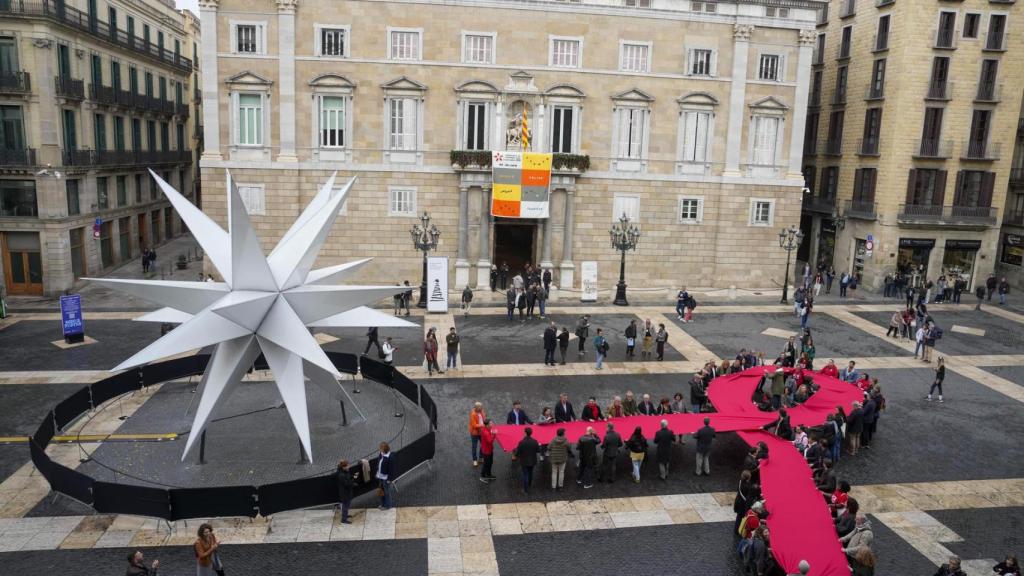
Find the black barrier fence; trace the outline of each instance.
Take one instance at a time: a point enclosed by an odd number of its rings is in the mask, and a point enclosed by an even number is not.
[[[46,416],[29,443],[31,458],[36,468],[49,482],[53,490],[90,505],[100,513],[120,513],[174,520],[203,517],[232,516],[254,517],[257,513],[267,516],[277,512],[330,504],[338,501],[336,478],[333,473],[319,476],[257,486],[231,486],[192,488],[161,488],[99,481],[51,460],[44,450],[57,432],[96,406],[116,397],[153,384],[200,374],[205,370],[210,355],[196,355],[150,365],[115,375],[80,389],[60,403]],[[430,421],[430,432],[400,449],[392,452],[393,477],[398,477],[433,458],[435,453],[437,415],[436,405],[427,391],[389,365],[367,358],[345,353],[327,352],[328,356],[339,372],[353,374],[361,372],[364,378],[393,388],[423,409]],[[370,478],[361,478],[361,472],[353,493],[358,496],[372,491],[378,485],[371,472]],[[255,362],[256,369],[267,369],[262,357]],[[376,470],[378,457],[370,461],[371,471]]]

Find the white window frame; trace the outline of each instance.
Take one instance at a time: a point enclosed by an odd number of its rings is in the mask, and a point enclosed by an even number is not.
[[[755,167],[770,167],[774,169],[780,164],[779,155],[782,148],[782,141],[785,129],[785,118],[783,114],[767,113],[755,113],[750,117],[749,136],[750,143],[748,152],[749,164]],[[776,132],[774,140],[773,155],[770,163],[756,162],[754,161],[758,137],[757,130],[760,119],[772,119],[776,121]]]
[[[612,119],[613,123],[613,153],[616,169],[623,171],[640,171],[645,168],[648,158],[651,112],[649,105],[616,105],[613,109]],[[642,114],[641,123],[641,132],[636,155],[629,155],[621,149],[621,130],[624,119],[620,116],[638,111]]]
[[[677,224],[694,225],[702,224],[703,220],[704,202],[704,196],[679,196],[677,203]],[[682,210],[684,202],[692,202],[697,202],[696,214],[695,218],[683,218]]]
[[[469,125],[469,111],[470,105],[483,105],[484,109],[483,117],[484,125],[484,141],[482,150],[490,150],[492,146],[493,114],[494,114],[493,101],[476,98],[465,98],[458,101],[458,110],[459,116],[458,121],[457,144],[456,149],[461,150],[466,149],[465,144],[467,140]]]
[[[784,82],[786,77],[786,59],[784,54],[777,52],[772,52],[766,51],[758,53],[757,64],[756,79],[760,81],[769,82]],[[763,58],[773,56],[777,58],[776,74],[776,78],[767,78],[761,76],[764,69],[763,62]]]
[[[496,63],[497,33],[493,32],[470,31],[464,30],[461,33],[461,62],[465,64],[492,65]],[[472,60],[468,58],[467,47],[467,42],[469,37],[489,37],[491,40],[491,47],[489,60],[484,61]]]
[[[417,199],[418,191],[417,187],[399,186],[388,186],[388,215],[402,217],[417,217]],[[404,200],[408,205],[406,210],[396,210],[396,193],[408,193],[410,197]]]
[[[624,212],[630,219],[631,224],[639,224],[641,212],[641,198],[639,194],[616,193],[613,197],[611,220],[614,223],[618,222]]]
[[[349,148],[351,136],[349,129],[351,125],[350,116],[351,110],[349,97],[343,94],[325,93],[316,93],[314,97],[316,113],[316,145],[318,149],[335,151]],[[336,98],[341,100],[342,104],[342,118],[341,127],[343,144],[339,145],[329,145],[324,143],[323,132],[323,126],[324,110],[323,106],[325,98]]]
[[[703,173],[711,163],[714,137],[714,130],[715,114],[713,109],[683,107],[680,111],[678,128],[679,132],[679,156],[678,161],[681,165],[681,171],[688,172],[693,170],[687,169],[685,165],[694,165],[699,168],[698,172]],[[704,142],[700,143],[691,138],[687,123],[690,114],[707,114]],[[689,152],[692,142],[694,154],[703,147],[703,159],[691,158]]]
[[[392,27],[386,27],[387,33],[387,37],[386,41],[387,49],[386,59],[390,61],[423,61],[423,28],[414,28]],[[415,33],[417,39],[416,48],[417,52],[414,58],[398,58],[393,56],[393,47],[392,42],[394,33]]]
[[[619,71],[625,72],[642,73],[649,73],[651,69],[651,59],[653,51],[653,43],[649,41],[620,40],[619,43]],[[646,51],[643,63],[642,69],[635,69],[627,67],[626,58],[627,47],[643,47]]]
[[[270,137],[270,96],[266,91],[235,91],[231,93],[231,115],[232,145],[239,148],[248,149],[264,149],[269,147]],[[247,144],[241,142],[240,99],[241,95],[256,95],[260,97],[261,115],[261,120],[260,132],[261,138],[259,143]]]
[[[751,198],[750,201],[748,215],[748,225],[758,227],[769,227],[773,226],[775,207],[775,200],[770,198]],[[759,204],[768,204],[768,214],[767,221],[755,221],[755,212]]]
[[[315,55],[319,57],[337,59],[349,58],[350,56],[352,38],[350,25],[332,24],[324,24],[314,23],[315,36],[314,40],[315,46]],[[340,55],[328,54],[324,54],[323,49],[322,36],[324,30],[342,30],[344,34],[343,53]]]
[[[231,54],[247,55],[267,55],[267,21],[253,21],[229,20],[230,40],[231,44],[230,51]],[[238,26],[254,26],[256,30],[256,52],[238,52]]]
[[[718,53],[716,49],[704,46],[686,46],[686,64],[685,75],[697,78],[712,78],[717,76]],[[710,52],[708,66],[709,70],[707,74],[701,74],[694,72],[694,66],[696,62],[696,51],[705,51]]]
[[[564,36],[548,35],[549,44],[548,42],[548,67],[577,69],[582,68],[584,43],[584,37],[580,36]],[[554,50],[556,41],[576,42],[577,46],[576,65],[570,65],[556,64],[555,52]]]
[[[549,102],[546,113],[550,119],[548,129],[548,151],[553,152],[555,120],[555,116],[554,112],[555,108],[564,108],[571,109],[572,113],[572,126],[570,138],[571,142],[571,148],[570,152],[560,152],[565,153],[577,154],[580,149],[580,130],[582,110],[581,106],[576,103],[562,102]]]
[[[252,216],[266,216],[266,205],[265,184],[261,183],[257,184],[237,183],[236,186],[240,197],[248,214]]]

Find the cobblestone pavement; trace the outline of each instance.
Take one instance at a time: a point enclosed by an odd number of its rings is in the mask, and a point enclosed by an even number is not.
[[[657,398],[687,391],[689,372],[710,356],[730,357],[743,347],[761,349],[773,357],[800,324],[789,309],[762,301],[731,305],[705,302],[692,325],[676,321],[670,306],[621,308],[559,304],[549,311],[557,324],[570,326],[579,313],[593,313],[592,325],[607,327],[613,349],[605,372],[593,371],[593,350],[578,360],[573,341],[568,366],[549,369],[540,362],[543,320],[507,322],[500,308],[479,307],[469,316],[427,317],[429,324],[455,323],[463,338],[461,369],[428,379],[420,364],[421,329],[390,330],[401,348],[397,364],[424,385],[439,405],[438,445],[434,463],[401,480],[398,513],[357,512],[355,526],[338,528],[332,510],[278,514],[271,533],[266,521],[221,521],[233,574],[282,574],[299,565],[319,573],[344,567],[346,573],[465,574],[608,573],[629,570],[636,574],[735,574],[729,507],[745,447],[735,434],[721,435],[715,445],[710,478],[689,475],[692,443],[676,452],[668,482],[657,481],[646,469],[644,483],[599,484],[586,492],[574,485],[571,469],[564,492],[551,491],[543,469],[528,496],[518,491],[518,467],[500,452],[494,465],[499,481],[484,486],[470,462],[465,418],[472,401],[484,401],[490,415],[501,422],[512,401],[521,399],[531,417],[565,390],[579,409],[591,394],[603,405],[628,389]],[[1019,549],[1019,521],[1024,491],[1016,441],[1024,430],[1019,418],[1024,366],[1020,308],[931,307],[946,333],[937,350],[949,358],[943,405],[923,399],[934,370],[912,356],[907,344],[883,337],[888,318],[899,301],[826,301],[810,322],[820,358],[856,359],[881,382],[889,403],[872,448],[839,463],[839,477],[850,480],[864,511],[873,515],[880,574],[928,574],[950,552],[965,557],[971,575],[986,573],[985,561]],[[0,561],[5,573],[114,573],[122,569],[126,547],[159,545],[146,553],[164,560],[167,574],[191,573],[189,543],[194,522],[176,524],[172,535],[143,519],[97,515],[69,499],[45,497],[45,484],[32,472],[25,443],[0,444],[0,517]],[[0,346],[9,352],[0,359],[0,436],[30,434],[50,407],[77,387],[50,382],[91,381],[159,335],[157,326],[128,321],[138,312],[110,313],[101,320],[87,320],[87,332],[99,342],[65,351],[49,343],[60,335],[51,311],[0,324]],[[187,384],[171,384],[132,405],[139,411],[126,422],[100,417],[94,426],[109,432],[181,432]],[[672,334],[664,363],[624,361],[623,329],[631,317],[669,324]],[[271,411],[264,420],[250,415],[225,429],[228,452],[244,451],[245,427],[256,425],[282,440],[272,453],[291,454],[287,421]],[[159,454],[152,445],[105,443],[96,453],[129,461]],[[365,330],[330,330],[326,349],[363,352]],[[269,391],[239,399],[235,409],[270,407],[274,399]],[[367,394],[355,399],[387,420],[386,399]],[[53,448],[63,462],[77,462],[76,446]],[[371,442],[383,432],[365,431],[359,442]],[[161,448],[180,457],[181,441]],[[355,503],[362,508],[374,505],[369,496]]]

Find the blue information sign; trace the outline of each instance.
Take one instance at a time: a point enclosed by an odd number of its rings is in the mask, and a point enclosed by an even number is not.
[[[77,294],[61,296],[60,301],[61,314],[63,334],[65,338],[76,336],[84,335],[84,326],[81,311],[81,296]]]

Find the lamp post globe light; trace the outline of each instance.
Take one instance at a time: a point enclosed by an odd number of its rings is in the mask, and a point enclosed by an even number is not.
[[[626,296],[626,290],[627,286],[624,279],[625,267],[625,255],[628,250],[635,250],[641,233],[637,225],[630,225],[630,218],[624,213],[619,219],[618,223],[613,224],[609,232],[612,247],[621,253],[620,264],[620,275],[613,304],[620,306],[629,306]]]
[[[784,304],[788,304],[788,282],[790,270],[790,259],[792,252],[799,247],[804,236],[803,232],[794,226],[790,226],[779,231],[778,235],[779,241],[779,246],[787,251],[786,262],[786,269],[784,279],[782,295],[780,303]]]
[[[419,292],[419,300],[417,304],[417,308],[426,308],[427,298],[427,258],[430,251],[436,249],[441,231],[434,225],[430,223],[430,217],[426,211],[420,218],[421,224],[414,224],[410,231],[415,249],[423,252],[422,271],[422,277]]]

